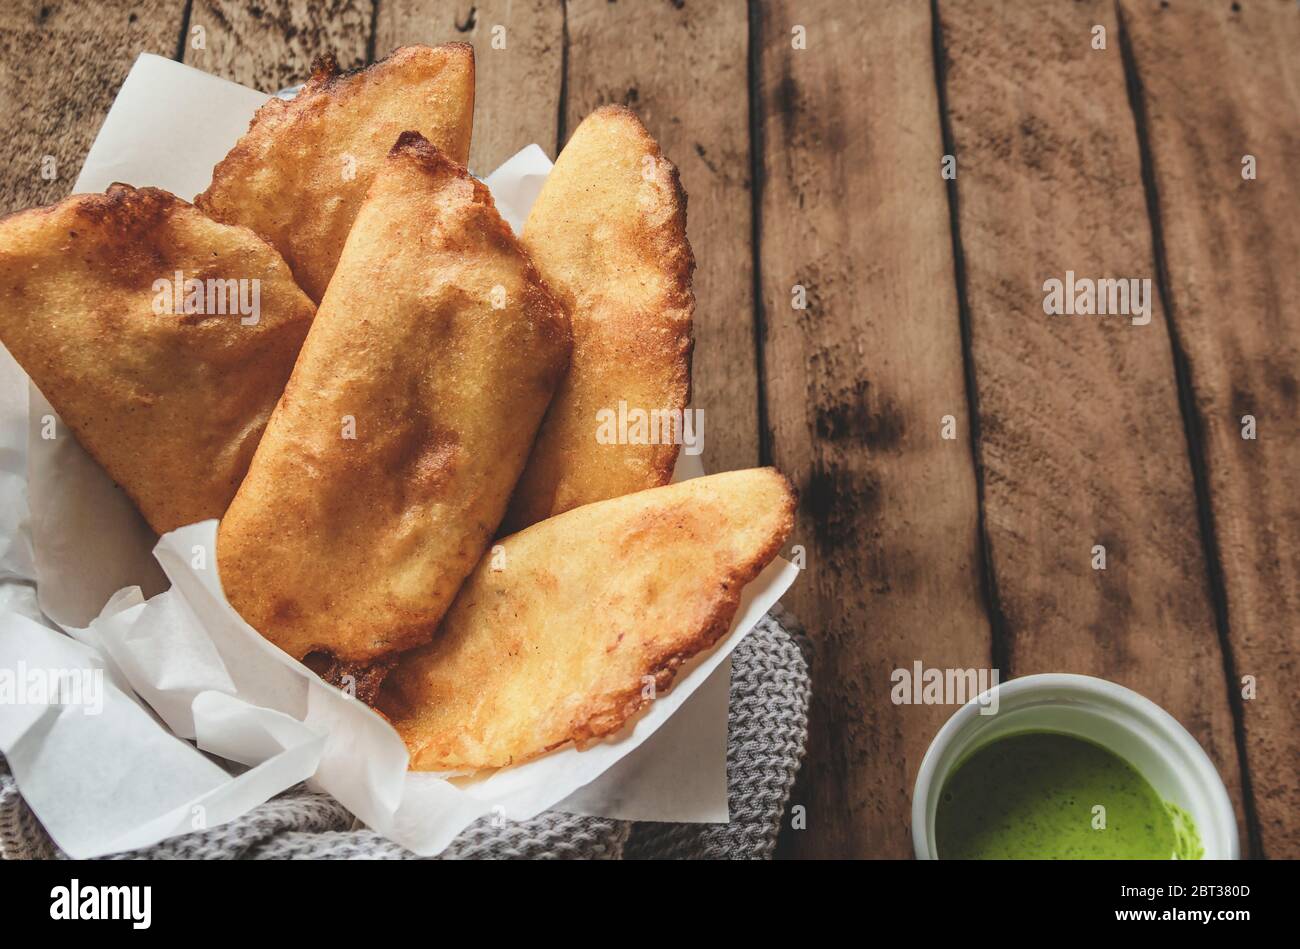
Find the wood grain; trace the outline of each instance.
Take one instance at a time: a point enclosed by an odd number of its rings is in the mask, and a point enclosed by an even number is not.
[[[895,668],[988,668],[991,638],[979,582],[978,519],[948,205],[941,173],[942,146],[928,5],[882,3],[764,3],[759,29],[762,122],[761,263],[766,375],[774,461],[800,486],[801,507],[794,541],[808,547],[807,568],[785,599],[817,639],[809,752],[791,804],[807,806],[807,830],[786,832],[784,851],[799,857],[907,857],[912,851],[909,827],[911,789],[922,754],[953,707],[893,705],[890,674]],[[807,288],[807,310],[790,307],[795,283]],[[807,49],[792,49],[792,26],[807,27]],[[954,416],[957,439],[940,437],[945,415]]]
[[[304,82],[310,74],[310,65],[316,56],[332,52],[343,70],[365,65],[373,8],[372,0],[330,0],[321,3],[310,0],[262,0],[254,4],[230,0],[194,0],[183,52],[184,63],[268,94]],[[196,48],[195,27],[202,27],[204,48]]]
[[[25,1],[0,7],[0,164],[6,171],[0,182],[0,214],[55,202],[70,193],[87,152],[121,84],[139,54],[147,51],[170,57],[175,53],[184,11],[184,0],[161,0],[100,2],[90,11],[76,4],[42,0]],[[41,177],[44,156],[54,157],[53,178]]]
[[[798,856],[907,856],[910,789],[922,751],[951,708],[893,706],[889,675],[897,667],[979,667],[1008,658],[1007,672],[1083,671],[1122,681],[1170,709],[1208,749],[1243,814],[1239,759],[1248,764],[1261,856],[1300,857],[1300,691],[1294,687],[1300,606],[1300,506],[1286,480],[1298,469],[1300,190],[1290,168],[1300,151],[1300,14],[1292,0],[1119,0],[1137,79],[1137,125],[1127,95],[1119,23],[1113,2],[938,0],[947,65],[943,88],[960,167],[955,189],[971,364],[964,366],[947,197],[938,172],[943,148],[928,4],[803,2],[568,1],[558,0],[261,0],[193,0],[188,26],[204,26],[206,50],[181,42],[186,0],[24,0],[0,6],[0,214],[64,197],[134,57],[152,51],[269,92],[304,80],[315,55],[330,50],[349,68],[410,42],[471,41],[478,55],[478,100],[472,166],[486,172],[529,141],[553,150],[595,105],[621,101],[636,109],[683,172],[697,257],[696,404],[707,410],[706,463],[713,471],[772,459],[799,484],[807,568],[787,599],[817,640],[810,752],[791,803],[806,807],[807,830],[784,829],[782,852]],[[1156,277],[1162,262],[1167,293],[1148,326],[1042,314],[1042,280],[1063,275]],[[997,604],[984,603],[977,494],[964,368],[978,400],[985,526]],[[752,26],[757,124],[752,154],[746,65]],[[1140,142],[1148,149],[1157,243],[1142,181]],[[1258,678],[1258,699],[1234,699],[1242,675]],[[1240,157],[1257,156],[1259,180],[1242,181]],[[1091,547],[1107,545],[1107,571],[1091,570]],[[1088,48],[1094,24],[1108,28],[1106,51]],[[1243,414],[1258,418],[1257,440],[1239,437]],[[794,284],[807,287],[808,309],[790,308]],[[940,439],[942,416],[953,415],[960,438]],[[807,27],[807,50],[791,49],[794,25]],[[44,155],[56,158],[57,179],[39,177]],[[505,26],[506,50],[492,49],[493,26]]]
[[[967,294],[978,395],[987,536],[1013,673],[1066,672],[1093,674],[1130,686],[1165,707],[1201,742],[1221,773],[1242,818],[1238,754],[1178,398],[1164,310],[1156,299],[1148,326],[1134,326],[1125,317],[1046,316],[1043,282],[1072,270],[1081,277],[1150,278],[1154,292],[1156,272],[1135,127],[1129,103],[1114,7],[1110,2],[1055,3],[1044,0],[1009,5],[991,0],[939,3],[947,63],[946,90],[958,163],[959,232],[967,266]],[[1107,29],[1107,49],[1090,48],[1094,24]],[[1106,570],[1092,569],[1093,545],[1105,546]]]
[[[1172,320],[1189,368],[1226,597],[1228,635],[1236,677],[1251,675],[1258,681],[1257,698],[1241,702],[1246,752],[1264,857],[1300,858],[1300,776],[1300,694],[1296,653],[1300,626],[1300,501],[1291,482],[1300,468],[1300,425],[1298,421],[1300,346],[1300,191],[1293,166],[1300,153],[1300,7],[1290,1],[1189,5],[1125,1],[1121,6],[1133,50],[1158,201]],[[1257,419],[1257,439],[1242,439],[1242,416],[1249,414]],[[1257,160],[1257,179],[1244,180],[1242,158],[1249,153]]]
[[[554,158],[562,81],[564,12],[561,0],[491,0],[468,2],[450,0],[382,0],[377,18],[375,48],[380,57],[401,44],[467,42],[474,46],[476,57],[476,114],[469,167],[478,174],[487,174],[526,145],[537,142]]]
[[[721,3],[610,3],[605,0],[570,0],[567,11],[569,40],[566,127],[570,135],[584,117],[600,105],[617,102],[634,109],[678,168],[688,199],[688,234],[696,256],[693,380],[694,405],[705,412],[703,463],[709,472],[751,467],[759,462],[757,363],[755,359],[747,61],[748,29],[746,4],[737,0]]]

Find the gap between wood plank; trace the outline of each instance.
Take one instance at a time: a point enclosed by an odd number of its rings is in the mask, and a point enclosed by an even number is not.
[[[977,378],[972,345],[972,323],[967,292],[967,278],[963,246],[961,240],[956,173],[946,181],[955,281],[963,359],[965,389],[967,398],[970,449],[976,485],[977,521],[979,536],[978,556],[984,605],[991,632],[991,660],[1002,681],[1010,680],[1014,674],[1011,663],[1010,641],[998,591],[986,522],[984,480]],[[942,143],[945,154],[956,157],[955,142],[950,121],[946,89],[945,54],[938,0],[930,0],[933,46],[932,52]]]
[[[568,15],[568,0],[560,0],[562,15],[560,81],[558,113],[556,132],[555,160],[557,161],[567,138],[567,121],[569,54],[570,41]]]
[[[766,391],[767,383],[764,354],[765,322],[764,318],[761,251],[762,217],[762,198],[765,178],[762,97],[761,88],[761,13],[758,0],[749,0],[747,7],[748,19],[747,81],[749,96],[749,117],[751,173],[750,184],[751,197],[752,317],[756,372],[756,402],[759,466],[770,466],[773,460]]]
[[[193,0],[186,0],[183,11],[179,35],[173,60],[177,62],[184,62],[184,55],[191,17]]]
[[[1203,423],[1195,404],[1190,362],[1180,336],[1171,298],[1167,258],[1161,221],[1159,196],[1150,146],[1141,81],[1122,8],[1116,0],[1115,9],[1123,67],[1138,147],[1156,271],[1156,288],[1164,305],[1180,412],[1182,417],[1212,606],[1219,640],[1239,765],[1243,808],[1248,838],[1245,848],[1249,856],[1264,857],[1250,770],[1247,761],[1244,713],[1230,634],[1226,587],[1211,502]]]
[[[377,34],[380,9],[380,0],[372,0],[372,6],[369,35],[367,39],[365,57],[367,65],[375,63],[376,59]]]

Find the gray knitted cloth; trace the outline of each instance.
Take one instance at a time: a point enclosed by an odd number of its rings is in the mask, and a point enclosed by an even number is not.
[[[466,829],[439,858],[444,859],[491,858],[607,859],[630,858],[769,858],[773,852],[789,794],[805,750],[810,692],[808,642],[790,616],[779,608],[760,622],[733,652],[727,758],[730,824],[680,824],[636,823],[547,812],[527,821],[495,826],[485,817]],[[220,827],[167,840],[146,849],[115,855],[114,859],[200,858],[205,859],[364,858],[405,859],[416,856],[372,831],[354,828],[355,818],[331,797],[297,786]],[[0,858],[63,858],[19,794],[7,766],[0,757]]]

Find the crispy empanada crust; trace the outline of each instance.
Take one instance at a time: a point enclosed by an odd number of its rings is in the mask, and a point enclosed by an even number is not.
[[[497,528],[549,400],[567,364],[571,340],[567,315],[545,286],[483,184],[412,131],[398,140],[363,204],[282,399],[219,533],[218,560],[226,597],[248,623],[295,658],[320,650],[349,663],[361,663],[426,642]]]
[[[743,587],[774,559],[793,526],[794,498],[787,481],[773,469],[754,469],[694,479],[580,507],[510,536],[482,560],[459,594],[432,644],[400,657],[381,690],[377,708],[388,716],[409,746],[413,770],[468,771],[520,763],[569,742],[584,743],[616,731],[672,683],[681,665],[715,644],[731,628]]]
[[[620,400],[633,410],[683,412],[689,403],[694,299],[690,284],[695,263],[686,233],[686,199],[676,170],[634,114],[622,106],[606,106],[586,117],[562,152],[526,222],[522,238],[544,279],[571,312],[574,342],[570,368],[552,404],[508,512],[503,530],[510,532],[581,505],[669,483],[680,447],[676,444],[601,444],[597,438],[599,411],[618,412]]]
[[[468,161],[474,105],[474,53],[470,44],[457,43],[434,47],[402,46],[386,59],[362,70],[341,74],[331,56],[315,62],[312,76],[293,100],[270,99],[256,114],[246,134],[215,168],[211,185],[195,202],[215,218],[252,227],[281,251],[302,287],[314,301],[321,301],[359,207],[388,151],[401,133],[413,129],[460,165]]]
[[[154,530],[160,533],[223,514],[247,470],[259,439],[288,378],[315,311],[277,251],[247,228],[218,223],[167,191],[115,184],[104,194],[77,194],[55,205],[21,212],[0,222],[0,338],[92,456],[129,495]],[[174,283],[177,270],[187,279],[243,280],[248,302],[258,287],[256,322],[237,313],[158,314],[153,305],[161,299],[155,281]]]

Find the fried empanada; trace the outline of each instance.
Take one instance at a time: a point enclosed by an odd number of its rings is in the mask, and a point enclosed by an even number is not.
[[[787,481],[771,468],[712,475],[588,505],[542,522],[508,538],[481,562],[460,592],[433,643],[401,657],[381,689],[377,707],[390,718],[410,749],[412,770],[465,771],[516,764],[571,741],[581,743],[617,731],[649,701],[649,683],[658,691],[668,690],[681,664],[713,646],[730,628],[743,589],[775,556],[792,528],[794,500]]]
[[[154,530],[160,533],[223,514],[240,484],[262,432],[288,378],[315,309],[275,249],[246,228],[218,223],[167,191],[115,184],[104,194],[75,195],[53,206],[21,212],[0,222],[0,338],[90,454],[129,495]]]
[[[405,133],[394,146],[363,204],[289,383],[244,481],[219,530],[218,560],[226,597],[248,623],[295,658],[320,650],[347,662],[363,662],[426,642],[496,530],[551,396],[566,366],[571,341],[566,313],[546,288],[483,185],[415,133]]]
[[[402,131],[415,130],[458,164],[468,161],[474,104],[474,54],[470,45],[458,43],[435,47],[403,46],[385,60],[359,72],[340,74],[332,58],[318,60],[308,81],[293,100],[272,99],[258,111],[245,135],[214,169],[212,184],[195,199],[198,206],[217,219],[251,227],[280,250],[303,289],[315,302],[322,299],[358,210],[387,153]]]
[[[582,122],[559,157],[526,222],[522,237],[543,278],[571,312],[574,342],[571,365],[544,422],[535,447],[507,513],[505,531],[513,531],[578,506],[665,484],[671,479],[679,448],[678,443],[630,444],[598,440],[600,413],[619,413],[621,402],[627,409],[681,415],[689,402],[694,298],[690,287],[694,261],[686,235],[686,200],[675,169],[633,113],[624,107],[601,107]]]

